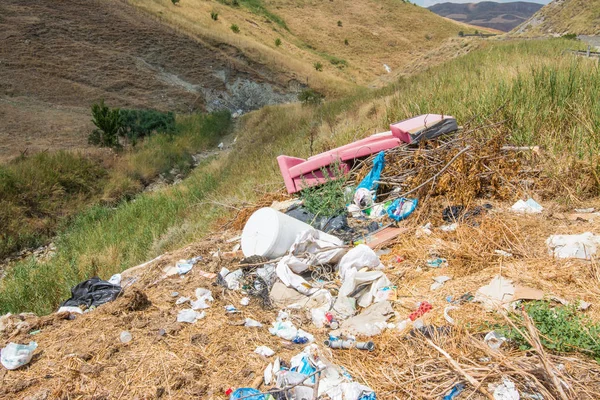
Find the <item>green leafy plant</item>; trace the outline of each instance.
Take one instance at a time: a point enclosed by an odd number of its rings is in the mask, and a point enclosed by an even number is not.
[[[342,21],[340,20],[337,21],[337,26],[340,27],[342,27]]]
[[[237,26],[239,25],[233,24],[230,27],[230,29],[235,33],[239,33],[240,31],[239,27]]]
[[[347,47],[349,44],[349,43],[348,39],[344,39],[344,43]]]
[[[154,110],[120,109],[122,128],[120,134],[130,142],[135,145],[138,140],[150,135],[155,132],[165,133],[171,135],[175,133],[175,115],[171,112],[166,113]]]
[[[275,44],[277,47],[281,46],[282,42],[280,38],[276,38],[275,40]]]
[[[315,70],[320,71],[324,70],[323,69],[323,64],[320,62],[315,62],[313,65],[315,69]]]
[[[179,0],[171,0],[172,4],[175,5],[179,3],[181,1]]]
[[[600,362],[600,324],[594,322],[584,315],[573,305],[552,307],[552,303],[545,301],[536,301],[525,304],[525,310],[539,331],[540,340],[543,346],[550,350],[563,353],[570,352],[580,352],[591,356]],[[497,330],[511,340],[520,348],[524,350],[530,348],[529,344],[517,330],[511,327],[504,327]],[[517,326],[523,325],[522,317],[518,314],[512,314],[512,318]]]
[[[459,31],[458,34],[459,37],[464,37],[464,31]]]
[[[298,99],[302,104],[307,105],[317,105],[321,104],[324,98],[324,95],[310,88],[304,90],[298,95]]]
[[[577,37],[578,35],[574,33],[569,33],[561,36],[562,38],[570,40],[577,40]]]
[[[345,212],[345,193],[344,189],[346,184],[346,176],[338,161],[328,168],[322,168],[321,172],[325,178],[326,182],[318,186],[307,187],[308,185],[303,178],[303,187],[306,187],[299,195],[303,200],[304,205],[309,211],[317,216],[331,217],[339,215]]]
[[[218,15],[219,15],[217,12],[213,11],[211,11],[210,16],[211,14],[211,19],[215,21],[219,20],[218,19]]]
[[[89,135],[88,139],[89,143],[103,147],[120,148],[119,137],[122,133],[123,129],[123,121],[120,112],[118,108],[111,109],[105,105],[104,100],[101,101],[92,105],[92,122],[97,128]]]

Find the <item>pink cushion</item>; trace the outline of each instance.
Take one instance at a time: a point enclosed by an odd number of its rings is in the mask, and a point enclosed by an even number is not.
[[[425,114],[389,125],[394,138],[395,136],[406,143],[411,143],[410,133],[415,133],[440,121],[446,118],[450,118],[452,117],[435,114]]]

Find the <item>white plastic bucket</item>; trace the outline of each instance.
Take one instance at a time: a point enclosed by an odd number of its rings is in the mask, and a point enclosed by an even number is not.
[[[241,245],[243,253],[247,257],[254,255],[264,256],[270,258],[276,258],[285,255],[295,241],[298,234],[307,230],[314,228],[305,223],[271,208],[266,207],[260,209],[253,213],[246,223],[242,232]],[[320,232],[320,238],[327,241],[342,244],[341,240],[333,236]]]

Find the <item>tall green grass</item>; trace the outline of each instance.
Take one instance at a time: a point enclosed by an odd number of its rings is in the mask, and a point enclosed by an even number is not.
[[[361,90],[348,97],[315,106],[287,105],[266,107],[245,116],[236,127],[237,141],[234,150],[195,169],[182,184],[157,193],[145,193],[134,201],[120,204],[114,209],[97,207],[80,215],[59,237],[57,257],[45,265],[33,261],[22,263],[8,273],[0,288],[0,312],[28,310],[43,313],[51,310],[68,295],[69,287],[93,275],[99,275],[103,278],[206,235],[215,219],[226,214],[228,210],[217,204],[254,200],[271,191],[283,189],[283,184],[275,158],[282,153],[305,158],[317,152],[388,129],[389,123],[423,113],[442,113],[456,116],[461,124],[471,120],[470,126],[503,122],[501,129],[515,144],[532,144],[546,146],[549,156],[565,161],[574,160],[593,166],[597,164],[600,111],[596,97],[600,83],[597,63],[561,54],[571,43],[560,40],[519,42],[491,42],[476,51],[415,76],[402,79],[390,87],[378,90]],[[575,175],[570,185],[577,186],[579,178]],[[472,134],[487,134],[485,130]]]

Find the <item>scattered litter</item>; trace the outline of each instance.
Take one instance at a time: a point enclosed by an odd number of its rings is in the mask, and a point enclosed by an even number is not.
[[[290,208],[285,214],[307,224],[316,229],[326,233],[342,234],[343,233],[351,230],[348,224],[346,213],[339,215],[329,217],[312,214],[307,208],[300,206]],[[360,209],[358,209],[359,215],[357,216],[361,216]]]
[[[597,248],[600,244],[600,236],[597,236],[590,232],[586,232],[579,235],[552,235],[545,241],[549,249],[549,254],[559,258],[568,258],[585,259],[589,260],[596,254]]]
[[[77,307],[83,305],[89,308],[93,306],[98,306],[113,301],[121,294],[122,289],[119,285],[114,285],[97,277],[94,277],[78,284],[71,289],[71,298],[62,303],[61,306],[70,306]]]
[[[185,310],[180,310],[177,317],[177,322],[195,323],[196,321],[205,317],[205,312],[203,312],[199,313],[194,310],[190,309],[183,309]]]
[[[182,296],[183,297],[178,298],[175,303],[176,305],[180,305],[190,301],[190,298]]]
[[[580,311],[585,311],[589,309],[591,306],[593,304],[582,300],[578,300],[577,305],[577,309]],[[565,306],[569,306],[571,303],[568,301],[562,298],[556,296],[552,296],[554,297],[551,297],[551,300],[558,302]]]
[[[83,310],[79,307],[69,306],[63,306],[58,309],[57,313],[66,312],[72,313],[83,314]]]
[[[392,219],[396,221],[401,221],[405,219],[413,213],[416,208],[418,203],[418,199],[411,199],[401,198],[395,200],[388,209],[388,216]]]
[[[430,287],[430,290],[434,291],[440,288],[444,285],[444,283],[452,279],[448,276],[439,276],[432,279],[435,281]]]
[[[392,308],[390,302],[386,301],[375,303],[365,309],[359,314],[353,317],[347,319],[340,324],[339,333],[349,335],[355,335],[374,336],[380,334],[383,330],[387,328],[387,321],[394,313]],[[338,332],[334,331],[337,336]]]
[[[365,244],[373,249],[387,244],[397,237],[401,234],[406,232],[409,230],[406,228],[397,228],[389,226],[378,230],[371,233],[366,237]]]
[[[226,309],[226,313],[236,313],[238,312],[234,305],[227,305],[223,307]]]
[[[14,370],[23,366],[29,363],[33,357],[33,353],[38,346],[36,342],[32,341],[27,345],[19,344],[10,342],[8,345],[0,350],[0,362],[7,370]]]
[[[249,327],[260,327],[264,326],[259,322],[250,318],[246,318],[245,321],[244,326]]]
[[[248,400],[264,400],[266,399],[265,395],[261,394],[261,392],[256,389],[252,388],[239,388],[232,392],[228,400],[237,400],[241,399]]]
[[[375,349],[375,345],[373,341],[365,342],[358,342],[354,340],[343,340],[340,339],[336,340],[325,340],[324,345],[329,347],[333,349],[349,349],[356,348],[356,349],[372,351]]]
[[[386,64],[383,64],[384,68],[388,74],[392,72],[391,68]]]
[[[254,352],[265,357],[270,357],[274,355],[275,353],[276,352],[266,346],[260,346],[256,348]]]
[[[441,230],[445,232],[455,232],[458,227],[458,223],[451,223],[453,224],[445,225],[441,226],[440,229]]]
[[[458,309],[458,307],[452,306],[446,306],[444,309],[444,317],[447,322],[451,325],[455,325],[455,321],[451,316],[450,318],[449,313],[450,311]]]
[[[519,300],[541,300],[544,295],[543,291],[531,288],[519,286],[514,286],[512,281],[497,274],[489,284],[480,288],[475,294],[474,301],[482,303],[486,311],[494,311],[499,307],[503,307],[508,310],[512,302]]]
[[[376,302],[385,301],[396,301],[398,297],[397,296],[397,286],[385,286],[378,289],[374,297],[374,301]]]
[[[250,302],[250,299],[247,297],[242,297],[244,298],[240,299],[240,304],[243,306],[248,306]]]
[[[431,268],[438,268],[447,267],[448,264],[447,259],[443,258],[434,258],[436,259],[431,259],[427,260],[426,265]]]
[[[179,275],[183,275],[187,273],[192,270],[193,266],[193,264],[188,262],[187,260],[179,260],[176,264],[177,271]]]
[[[497,249],[497,250],[493,251],[496,252],[494,253],[503,257],[512,257],[513,255],[512,253]]]
[[[192,310],[205,309],[211,306],[206,302],[210,302],[214,301],[211,291],[207,289],[203,288],[197,288],[195,292],[197,299],[196,301],[192,301],[190,302]]]
[[[241,269],[235,270],[237,271],[230,272],[225,268],[223,268],[220,274],[224,279],[226,283],[229,290],[236,290],[240,289],[242,285],[241,281],[243,277],[243,272]],[[225,275],[222,273],[226,271]]]
[[[122,278],[121,274],[118,273],[111,276],[111,278],[107,281],[112,284],[118,286],[121,284],[121,280]]]
[[[448,394],[444,396],[442,400],[452,400],[460,394],[465,389],[465,385],[461,383],[459,383],[454,386]]]
[[[503,383],[497,386],[493,392],[494,400],[520,400],[520,396],[513,382],[507,378],[503,378]]]
[[[288,200],[280,201],[273,201],[269,207],[281,212],[286,212],[284,211],[288,210],[294,206],[298,206],[303,202],[299,199],[293,198]],[[237,239],[241,239],[241,235],[240,237]]]
[[[409,319],[414,322],[414,321],[433,309],[432,305],[427,302],[428,301],[422,301],[418,306],[417,310],[412,313],[409,315]]]
[[[540,213],[543,211],[543,207],[541,205],[531,198],[526,201],[520,200],[515,203],[511,208],[512,212],[531,214],[536,213]]]
[[[359,270],[365,267],[373,269],[380,269],[383,267],[376,253],[368,246],[363,244],[360,244],[349,251],[340,259],[338,266],[338,271],[342,280],[345,278],[346,272],[353,268]]]
[[[171,297],[177,297],[179,296],[179,292],[178,292],[175,291],[171,293]]]
[[[379,184],[381,173],[385,165],[385,153],[381,150],[373,160],[373,167],[365,177],[361,181],[357,187],[354,196],[354,203],[362,209],[369,207],[373,204],[376,199],[376,195]]]
[[[595,210],[595,208],[586,208],[580,209],[582,208],[577,209],[576,207],[575,212],[580,213],[593,213]]]
[[[485,335],[484,341],[488,346],[489,348],[493,350],[497,350],[501,347],[503,343],[507,341],[506,337],[499,335],[496,331],[492,331]]]
[[[126,331],[122,331],[119,338],[121,343],[128,343],[132,340],[132,336],[130,332]]]

